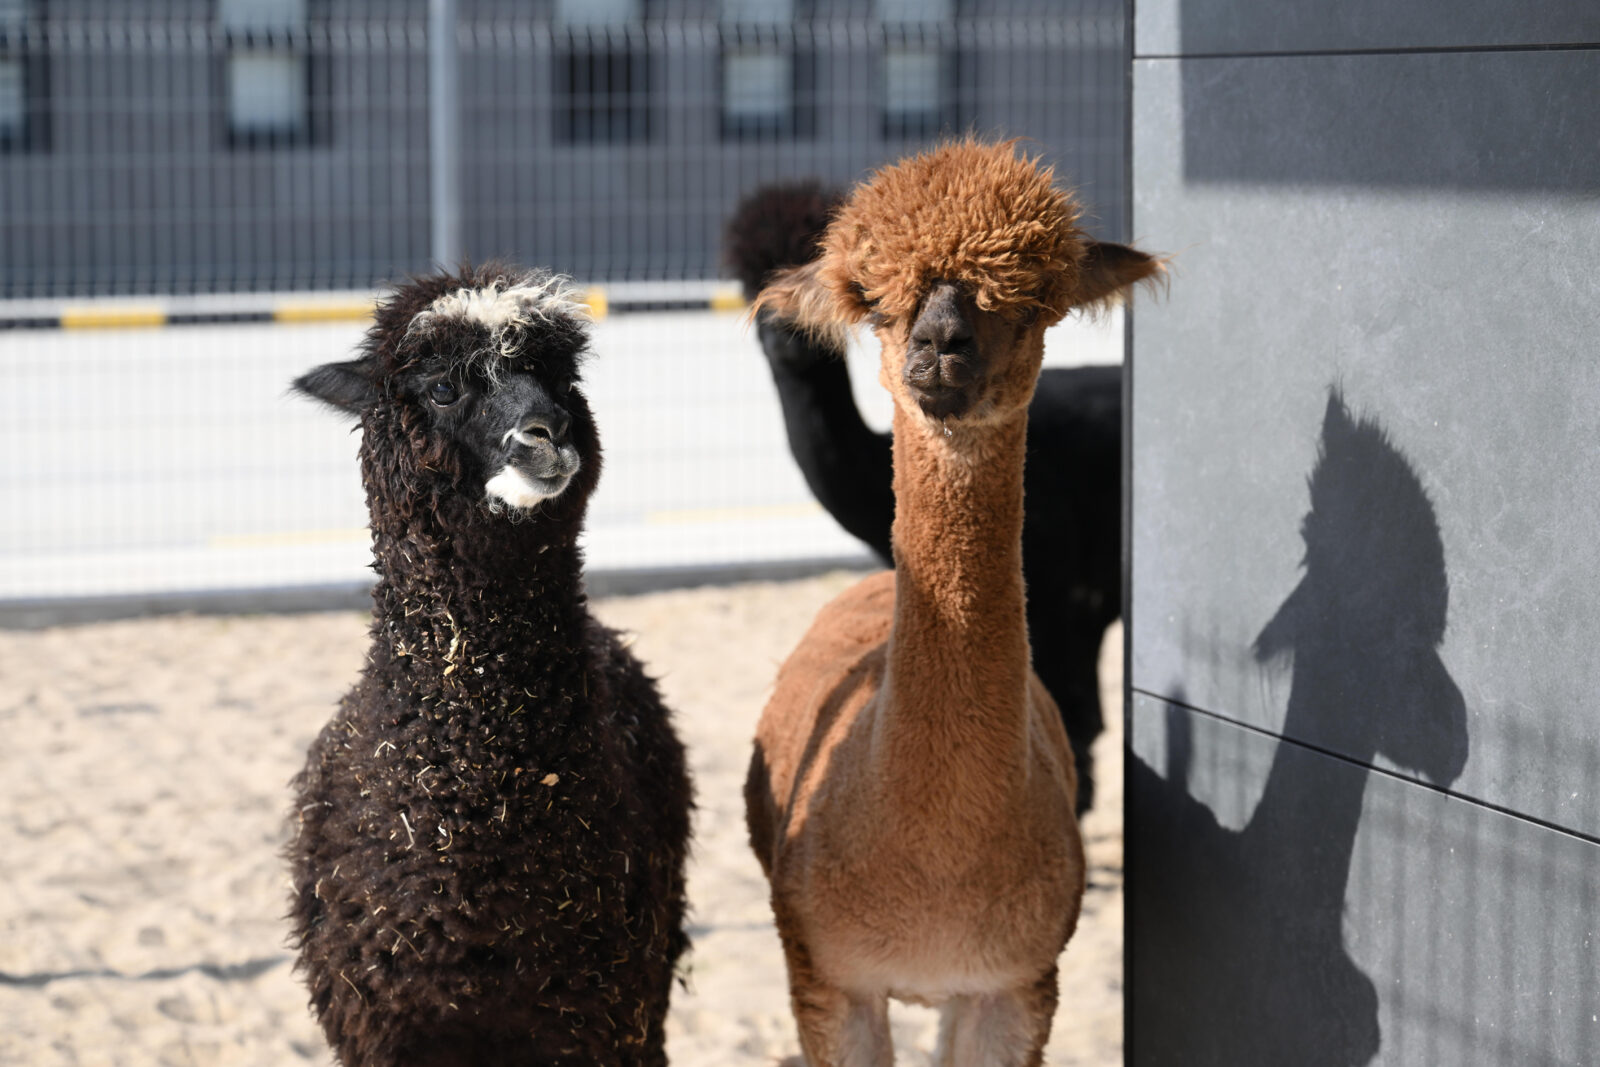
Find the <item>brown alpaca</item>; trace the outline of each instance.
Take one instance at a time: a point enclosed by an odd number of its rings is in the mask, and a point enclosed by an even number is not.
[[[1030,669],[1021,560],[1025,416],[1042,360],[1044,330],[1073,308],[1097,305],[1162,268],[1143,252],[1090,241],[1076,226],[1077,210],[1046,170],[1017,155],[1012,145],[966,140],[887,167],[854,191],[826,232],[819,259],[774,278],[755,305],[820,333],[837,333],[869,317],[882,343],[881,380],[894,398],[895,571],[866,579],[827,606],[781,669],[760,724],[745,794],[752,845],[769,878],[802,1048],[811,1067],[891,1064],[887,997],[942,1007],[939,1064],[1038,1065],[1057,1002],[1056,959],[1076,926],[1085,868],[1074,810],[1074,763],[1054,702]]]

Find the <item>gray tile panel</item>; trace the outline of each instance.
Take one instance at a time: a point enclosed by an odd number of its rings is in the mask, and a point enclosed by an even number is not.
[[[1182,61],[1178,66],[1184,175],[1190,182],[1243,182],[1486,191],[1540,189],[1600,193],[1600,48],[1582,51],[1287,57]]]
[[[1553,113],[1539,134],[1551,157],[1520,156],[1527,180],[1484,186],[1393,182],[1394,162],[1360,157],[1409,142],[1429,145],[1428,115],[1409,102],[1415,86],[1448,78],[1440,94],[1484,95],[1510,74],[1482,75],[1485,66],[1515,61],[1533,84],[1556,84],[1554,70],[1600,85],[1600,70],[1585,53],[1135,63],[1134,236],[1143,246],[1175,253],[1169,297],[1137,303],[1133,323],[1133,686],[1364,762],[1445,779],[1454,792],[1590,835],[1600,835],[1600,360],[1599,194],[1574,182],[1567,167],[1593,145],[1561,149],[1556,134],[1594,120]],[[1353,155],[1341,180],[1251,171],[1250,157],[1270,152],[1276,129],[1286,156],[1326,141]],[[1374,704],[1389,709],[1382,745],[1351,731],[1351,712]],[[1241,163],[1196,176],[1186,143],[1202,127],[1213,158]],[[1276,102],[1249,104],[1275,84],[1259,72],[1284,61]],[[1331,457],[1318,504],[1309,481],[1324,451]]]
[[[1469,802],[1413,781],[1139,694],[1132,703],[1128,781],[1130,1064],[1269,1064],[1555,1065],[1600,1063],[1600,845]]]
[[[1250,0],[1135,0],[1135,55],[1150,56],[1447,48],[1522,47],[1600,42],[1600,6],[1586,0],[1533,0],[1512,4],[1491,0],[1433,0],[1399,3],[1388,0],[1346,0],[1340,3],[1264,4]]]

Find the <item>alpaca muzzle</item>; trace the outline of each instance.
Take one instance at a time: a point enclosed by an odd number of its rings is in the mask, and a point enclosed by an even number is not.
[[[961,416],[975,404],[979,376],[968,358],[963,355],[950,353],[930,354],[909,358],[903,373],[905,383],[924,414],[937,419]]]
[[[550,410],[527,416],[519,425],[505,432],[500,441],[504,451],[503,464],[484,486],[489,500],[525,509],[562,494],[581,465],[581,459],[569,436],[570,419],[565,412]]]
[[[949,282],[938,282],[930,290],[909,333],[907,357],[902,372],[904,382],[924,414],[937,419],[960,416],[973,406],[980,390],[982,374],[970,310],[971,298],[958,286]]]

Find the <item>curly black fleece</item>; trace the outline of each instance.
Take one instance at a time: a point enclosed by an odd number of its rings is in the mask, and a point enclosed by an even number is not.
[[[380,396],[362,415],[361,463],[371,514],[377,582],[371,649],[363,675],[311,747],[306,768],[294,781],[298,821],[288,852],[295,890],[291,918],[314,1010],[344,1065],[665,1064],[663,1024],[675,962],[686,945],[684,879],[691,799],[683,751],[656,690],[635,659],[588,613],[576,540],[600,464],[594,423],[576,389],[569,405],[583,467],[565,493],[519,521],[489,512],[469,456],[429,433],[425,415],[395,384],[414,368],[400,342],[414,316],[445,291],[488,283],[499,271],[487,268],[415,280],[381,307],[364,346]],[[520,357],[570,375],[585,343],[582,323],[559,317],[527,330]]]

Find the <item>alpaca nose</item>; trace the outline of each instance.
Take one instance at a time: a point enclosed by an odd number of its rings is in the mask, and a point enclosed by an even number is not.
[[[926,414],[936,418],[962,415],[975,401],[981,376],[973,327],[963,308],[961,290],[951,283],[939,283],[928,295],[909,335],[910,350],[902,373],[914,399]]]
[[[527,416],[521,425],[509,434],[522,445],[533,447],[540,444],[559,446],[566,443],[571,423],[571,416],[564,411],[550,410]]]

